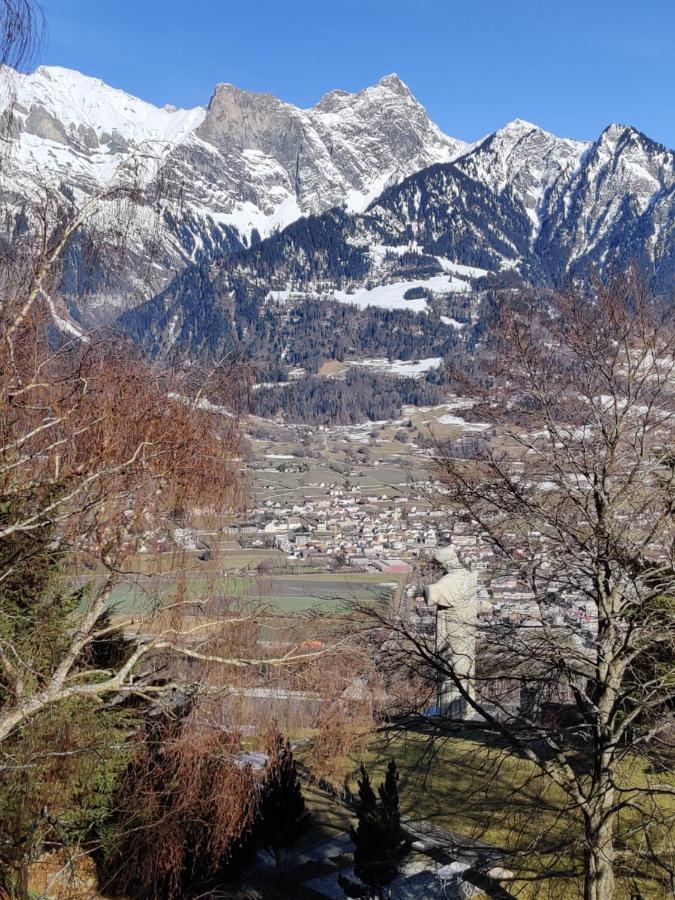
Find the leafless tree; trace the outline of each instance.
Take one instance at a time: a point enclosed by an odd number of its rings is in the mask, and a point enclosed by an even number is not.
[[[44,28],[44,22],[40,7],[31,0],[0,0],[0,64],[16,69],[30,62],[33,54],[42,39]]]
[[[232,783],[221,791],[223,810],[235,795],[246,807],[249,783],[218,755],[221,738],[236,733],[237,698],[252,699],[261,684],[282,697],[290,691],[315,703],[344,690],[349,684],[327,678],[350,641],[335,630],[318,631],[314,622],[276,625],[260,604],[232,601],[216,569],[209,585],[195,598],[183,560],[178,553],[169,599],[150,580],[145,607],[134,614],[106,616],[116,588],[136,571],[143,550],[180,529],[220,522],[240,505],[245,487],[242,465],[243,445],[236,418],[238,395],[247,389],[248,373],[237,360],[225,359],[208,371],[167,371],[144,359],[128,342],[108,330],[86,329],[69,315],[64,276],[67,257],[75,248],[84,263],[100,272],[124,269],[129,253],[147,254],[137,235],[147,232],[148,216],[161,217],[164,200],[180,203],[180,184],[173,181],[164,147],[137,148],[122,160],[107,185],[73,188],[44,181],[17,183],[17,193],[0,197],[0,675],[0,757],[3,770],[14,765],[13,742],[47,713],[55,724],[68,701],[106,706],[121,703],[131,695],[146,703],[196,684],[203,696],[202,721],[190,740],[175,743],[177,767],[187,789],[204,800],[207,767],[223,765]],[[67,624],[65,641],[48,648],[48,663],[37,667],[28,641],[16,641],[12,605],[2,588],[56,548],[66,561],[66,580],[83,587],[82,602]],[[35,36],[34,8],[25,0],[0,0],[0,26],[4,61],[18,66]],[[121,629],[128,644],[124,659],[102,665],[93,649]],[[209,403],[210,390],[229,397],[228,409]],[[275,638],[260,641],[262,620]],[[55,757],[72,749],[56,746],[48,750]],[[241,825],[234,808],[229,827]]]
[[[134,650],[116,671],[94,671],[81,664],[89,646],[105,636],[98,624],[116,585],[125,577],[139,549],[159,534],[173,531],[177,521],[189,526],[193,518],[220,520],[238,505],[242,491],[241,444],[236,417],[208,402],[207,385],[232,377],[229,359],[205,373],[200,384],[193,373],[163,371],[141,358],[124,340],[101,330],[86,332],[63,313],[63,261],[75,241],[86,239],[98,263],[118,267],[129,244],[132,216],[154,210],[168,191],[175,200],[180,185],[169,184],[164,156],[154,148],[136,148],[118,167],[107,185],[87,193],[44,184],[21,207],[26,227],[6,233],[0,268],[0,489],[2,500],[0,542],[22,537],[0,574],[0,585],[42,545],[30,539],[50,531],[71,562],[74,574],[92,570],[86,606],[74,620],[71,639],[46,678],[33,678],[30,664],[7,637],[0,642],[3,699],[0,705],[0,743],[44,709],[72,697],[105,698],[116,692],[139,692],[138,672],[159,660],[178,655],[205,664],[223,664],[228,671],[259,671],[261,666],[291,668],[328,653],[325,645],[309,648],[287,643],[277,656],[229,639],[239,622],[252,620],[252,612],[220,614],[218,629],[203,605],[198,616],[193,601],[179,599],[153,617],[133,616],[115,621],[134,641]],[[33,22],[29,3],[9,1],[3,7],[7,58],[27,48]],[[236,392],[246,386],[238,368]],[[12,212],[12,197],[4,204]]]
[[[480,377],[474,381],[455,373],[457,385],[473,405],[473,417],[494,426],[470,453],[456,452],[452,440],[439,447],[436,465],[465,565],[478,571],[485,595],[473,620],[452,609],[452,597],[444,610],[446,640],[419,627],[420,618],[409,612],[379,619],[389,638],[383,653],[383,666],[425,677],[429,686],[440,683],[456,700],[429,716],[409,708],[405,723],[435,738],[470,733],[494,749],[493,785],[504,775],[504,750],[530,768],[531,779],[511,786],[506,803],[525,804],[519,838],[505,848],[523,878],[540,878],[538,897],[568,877],[587,900],[609,900],[628,885],[634,896],[669,895],[675,885],[675,855],[672,841],[675,619],[675,331],[670,308],[649,297],[636,277],[629,275],[608,285],[596,284],[591,296],[573,292],[541,301],[534,297],[504,297],[493,331],[480,352]],[[535,782],[558,798],[554,824],[533,835],[529,826],[539,813],[533,801],[527,813],[528,787]]]

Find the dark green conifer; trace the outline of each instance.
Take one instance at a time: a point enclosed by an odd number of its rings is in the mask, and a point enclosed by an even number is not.
[[[348,898],[374,898],[380,900],[386,897],[388,888],[398,874],[400,861],[407,849],[406,842],[401,829],[398,788],[398,775],[395,762],[391,761],[388,766],[385,781],[378,787],[379,801],[375,796],[366,768],[361,765],[361,777],[358,782],[359,790],[359,802],[357,812],[358,823],[350,832],[355,847],[354,856],[354,871],[359,883],[340,875],[339,882]]]
[[[281,863],[284,851],[290,850],[309,825],[309,814],[306,809],[296,765],[289,740],[285,740],[278,731],[272,739],[258,814],[257,834],[261,845],[271,851],[274,855],[277,866]]]

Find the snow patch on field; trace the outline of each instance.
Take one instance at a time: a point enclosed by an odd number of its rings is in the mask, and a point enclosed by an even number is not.
[[[251,388],[254,392],[255,391],[272,388],[273,389],[279,388],[286,387],[292,383],[289,381],[276,381],[274,382],[260,382],[252,385]]]
[[[443,257],[434,257],[444,271],[468,278],[473,279],[487,276],[489,274],[488,270],[482,268],[460,264]]]
[[[202,397],[196,400],[192,398],[185,396],[175,392],[169,392],[167,395],[168,398],[187,406],[191,406],[202,411],[219,414],[232,419],[233,414],[225,407],[213,403],[206,398]]]
[[[481,431],[491,427],[489,423],[469,422],[462,417],[451,414],[445,414],[437,419],[440,424],[453,425],[461,428],[466,431]]]
[[[440,316],[440,319],[443,324],[450,325],[458,330],[465,328],[465,323],[459,322],[458,320],[451,317],[444,316]]]
[[[325,300],[334,300],[338,302],[357,306],[361,308],[374,307],[389,309],[404,309],[419,313],[429,310],[426,298],[406,299],[404,295],[412,288],[425,288],[433,294],[441,294],[467,292],[471,288],[467,282],[447,274],[432,277],[426,280],[404,281],[378,285],[369,290],[364,287],[356,288],[353,293],[339,290],[318,293],[285,289],[269,291],[265,298],[267,302],[283,303],[300,301],[309,298],[317,298]]]
[[[239,768],[242,769],[250,766],[253,771],[261,771],[265,766],[268,758],[266,753],[255,751],[241,751],[234,756],[235,765]]]
[[[474,266],[465,265],[441,256],[437,256],[427,253],[421,244],[414,242],[403,245],[395,245],[375,244],[370,247],[369,252],[372,259],[381,265],[388,256],[402,256],[408,253],[416,254],[434,259],[443,272],[453,274],[465,279],[474,279],[483,277],[489,274],[488,270]]]
[[[195,551],[199,548],[191,530],[187,528],[183,528],[175,527],[173,533],[173,538],[176,545],[182,549],[191,551]]]
[[[415,312],[425,312],[428,308],[426,299],[421,298],[406,300],[404,296],[405,292],[411,288],[421,286],[417,282],[399,282],[375,287],[370,290],[360,288],[352,294],[342,291],[335,291],[334,299],[339,302],[365,308],[369,306],[390,309],[408,309]]]
[[[463,292],[470,289],[467,283],[451,276],[445,275],[439,275],[426,280],[396,282],[377,286],[369,290],[362,288],[358,289],[352,294],[342,291],[334,291],[334,299],[339,302],[351,304],[364,308],[370,306],[391,309],[407,309],[417,312],[425,312],[428,308],[427,300],[423,298],[411,299],[407,300],[404,296],[407,291],[413,288],[424,288],[434,293]]]
[[[420,377],[425,373],[441,366],[443,362],[443,357],[434,357],[414,361],[406,360],[391,360],[381,358],[358,360],[347,360],[346,365],[369,368],[381,373],[404,377]]]

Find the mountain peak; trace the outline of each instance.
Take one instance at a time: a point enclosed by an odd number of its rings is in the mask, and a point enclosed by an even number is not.
[[[613,123],[604,129],[594,146],[610,152],[622,152],[631,148],[640,148],[641,152],[649,153],[656,152],[660,154],[660,159],[668,161],[667,165],[672,166],[675,159],[675,152],[661,143],[652,139],[633,126],[619,123]]]
[[[486,137],[478,146],[486,148],[500,148],[500,151],[510,152],[515,149],[528,145],[533,153],[538,153],[540,148],[548,148],[556,153],[562,153],[566,155],[570,153],[577,154],[582,152],[588,145],[587,143],[557,136],[535,124],[523,119],[516,118]]]
[[[397,73],[391,73],[378,80],[377,85],[388,89],[402,95],[410,95],[411,91],[408,87],[402,80]]]
[[[408,87],[396,73],[391,73],[379,79],[376,83],[363,88],[356,92],[351,92],[340,89],[334,89],[322,96],[313,108],[322,111],[333,111],[355,103],[357,104],[371,100],[379,95],[381,97],[384,92],[390,96],[394,95],[405,101],[409,101],[422,108]]]
[[[632,126],[620,123],[612,123],[604,129],[599,138],[599,142],[604,143],[616,144],[620,141],[625,140],[629,140],[633,138],[637,138],[641,136],[640,132]]]
[[[34,69],[33,76],[39,78],[45,78],[51,81],[87,81],[99,83],[102,81],[94,76],[90,76],[73,69],[61,66],[53,65],[40,65]]]
[[[267,92],[254,91],[242,88],[229,82],[218,82],[214,88],[208,103],[207,109],[210,110],[218,100],[227,97],[231,98],[233,102],[244,102],[249,104],[258,102],[263,103],[268,103],[272,102],[281,105],[288,105],[271,93]]]
[[[533,133],[548,135],[550,134],[537,125],[521,118],[515,118],[494,132],[490,137],[500,136],[518,140],[524,136]]]
[[[169,105],[159,108],[87,75],[57,66],[43,66],[31,74],[14,74],[7,103],[13,103],[11,173],[0,172],[0,189],[17,192],[24,176],[27,183],[46,178],[57,189],[64,184],[86,197],[96,185],[107,185],[112,171],[141,147],[171,155],[184,185],[184,203],[174,217],[180,228],[168,223],[161,236],[162,250],[176,271],[189,259],[194,262],[233,251],[255,230],[262,236],[307,214],[344,206],[352,215],[373,207],[385,191],[412,175],[446,194],[453,201],[441,215],[427,219],[431,249],[457,261],[483,266],[483,241],[491,241],[494,216],[501,216],[503,233],[492,254],[527,260],[555,236],[565,247],[550,243],[553,261],[536,258],[536,266],[554,266],[562,274],[569,259],[594,253],[598,240],[575,226],[576,220],[604,222],[605,209],[612,211],[630,194],[634,209],[644,214],[657,196],[661,238],[644,252],[656,254],[656,247],[671,247],[670,233],[661,224],[671,222],[671,191],[675,181],[675,155],[627,125],[611,124],[593,145],[555,136],[519,117],[471,146],[442,133],[399,76],[392,72],[358,91],[333,90],[310,108],[300,108],[272,94],[245,90],[228,83],[216,85],[208,109],[177,110]],[[477,239],[458,225],[452,204],[465,198],[472,216],[478,203],[484,211],[485,227]],[[413,200],[392,241],[408,240],[420,211]],[[129,287],[125,284],[111,302],[126,306]]]
[[[526,120],[519,118],[515,118],[504,126],[501,130],[544,130],[535,124]]]
[[[85,74],[75,69],[53,65],[41,65],[36,67],[32,73],[17,73],[19,82],[26,89],[33,92],[38,102],[41,94],[54,96],[57,92],[65,95],[72,93],[75,99],[90,92],[104,92],[108,95],[133,96],[122,90],[107,84],[97,77]]]
[[[100,137],[105,145],[115,131],[125,147],[130,142],[137,145],[145,141],[180,142],[195,128],[204,116],[203,108],[184,110],[157,107],[121,89],[110,86],[98,78],[62,66],[39,66],[30,74],[14,73],[10,78],[10,89],[5,101],[15,103],[18,131],[38,138],[66,144],[71,140],[85,140],[86,148],[79,147],[83,154],[97,149]],[[84,134],[83,130],[88,133],[86,139],[72,136]]]

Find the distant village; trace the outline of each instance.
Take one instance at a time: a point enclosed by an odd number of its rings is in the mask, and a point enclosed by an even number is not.
[[[253,548],[274,547],[286,555],[289,561],[305,561],[357,571],[403,575],[412,572],[412,560],[419,557],[424,549],[436,547],[450,538],[445,511],[432,509],[423,501],[413,502],[406,493],[392,496],[390,491],[381,494],[364,492],[359,485],[346,486],[338,482],[317,481],[302,486],[302,498],[297,491],[277,499],[274,485],[268,485],[259,493],[257,503],[247,520],[232,525],[227,531],[243,546]],[[400,489],[413,492],[415,485],[407,484]],[[429,484],[423,484],[423,491],[429,492]]]
[[[491,551],[466,523],[449,520],[447,509],[442,509],[443,486],[437,482],[408,482],[389,486],[381,493],[363,489],[360,485],[327,480],[304,482],[301,490],[280,491],[277,483],[263,479],[256,496],[256,503],[246,518],[227,527],[228,535],[242,547],[256,549],[268,548],[279,551],[291,566],[310,565],[335,571],[374,573],[396,576],[403,584],[409,601],[422,598],[424,578],[418,578],[421,560],[428,560],[437,548],[451,545],[457,552],[463,565],[477,573],[477,618],[479,623],[541,624],[541,612],[527,588],[513,576],[496,574]],[[583,598],[562,593],[557,594],[556,609],[547,609],[547,624],[575,626],[579,634],[593,628],[595,617]],[[287,471],[298,464],[297,458],[288,457]],[[282,456],[274,455],[273,462],[280,463]]]

